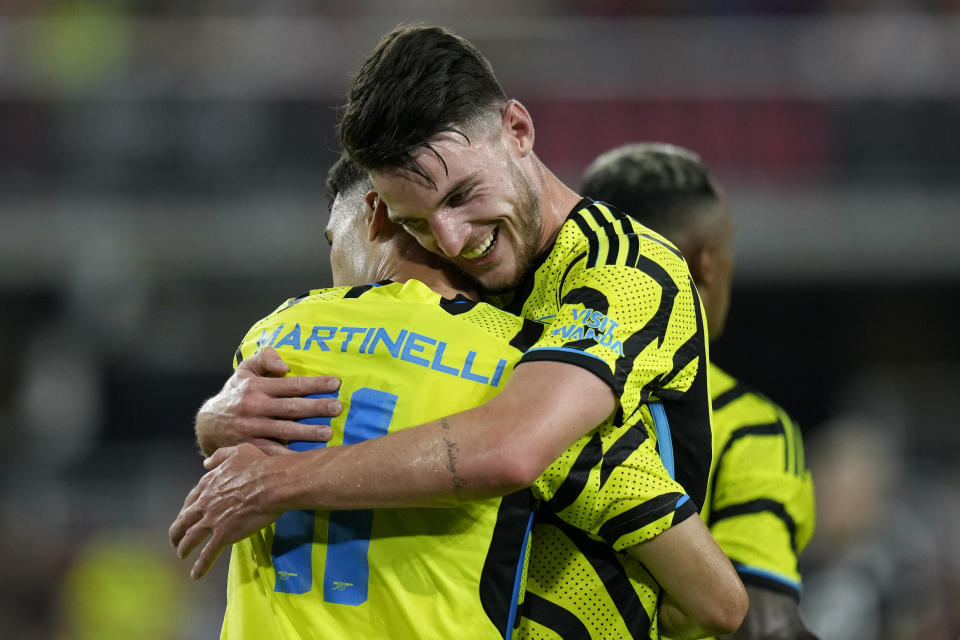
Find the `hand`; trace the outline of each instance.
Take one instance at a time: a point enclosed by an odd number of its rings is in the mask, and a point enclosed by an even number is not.
[[[302,424],[295,420],[313,417],[338,416],[343,406],[335,398],[311,399],[303,396],[333,392],[339,388],[339,379],[332,377],[283,377],[290,369],[273,348],[265,347],[254,356],[243,361],[218,394],[205,402],[196,417],[196,431],[198,443],[206,456],[220,448],[248,442],[271,455],[290,452],[282,443],[296,440],[309,441],[327,441],[331,435],[330,427]]]
[[[216,560],[223,548],[246,537],[271,523],[283,513],[283,509],[270,505],[265,487],[278,470],[271,462],[278,462],[279,458],[272,458],[250,443],[219,449],[203,463],[208,471],[186,497],[183,507],[169,530],[170,540],[182,560],[207,538],[206,543],[191,570],[191,577],[198,579],[207,573]]]

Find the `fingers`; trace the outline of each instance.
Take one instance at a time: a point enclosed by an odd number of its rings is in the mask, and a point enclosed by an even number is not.
[[[168,532],[172,544],[181,559],[188,557],[194,549],[203,546],[191,570],[191,577],[198,579],[207,573],[224,547],[261,527],[277,516],[273,513],[250,520],[244,496],[248,493],[237,487],[243,472],[258,460],[266,460],[266,453],[251,443],[244,443],[220,449],[204,461],[204,466],[208,471],[185,498],[184,505]]]
[[[245,360],[238,365],[238,370],[248,371],[257,376],[282,376],[289,371],[289,366],[284,362],[275,349],[271,347],[264,347],[252,357]]]
[[[196,580],[202,578],[209,570],[213,565],[219,556],[225,545],[219,540],[211,538],[204,547],[201,552],[191,571],[191,577]]]
[[[235,453],[236,449],[235,447],[224,447],[216,451],[209,457],[204,460],[203,463],[204,468],[208,471],[214,469]],[[189,496],[188,494],[188,500],[192,494],[201,492],[202,490],[199,482]]]
[[[184,511],[182,510],[175,521],[171,525],[168,532],[169,539],[173,547],[178,548],[186,532],[193,523],[184,515]]]
[[[298,420],[319,417],[331,417],[339,415],[342,410],[342,404],[335,397],[251,397],[242,399],[236,415],[240,417],[285,419],[290,420]],[[267,434],[256,434],[263,437],[275,437]]]
[[[276,420],[271,422],[271,438],[277,440],[288,442],[300,440],[314,442],[323,442],[330,439],[332,432],[330,425],[316,424],[312,424],[305,422],[282,421]]]
[[[330,376],[295,376],[283,378],[271,378],[261,379],[257,384],[260,391],[269,396],[280,398],[298,398],[313,395],[334,393],[341,384],[338,378]]]
[[[293,377],[278,379],[260,377],[247,379],[237,393],[231,395],[233,406],[220,411],[238,416],[283,418],[295,420],[314,417],[330,417],[339,415],[343,406],[334,394],[339,387],[339,379],[330,377]]]
[[[307,395],[313,393],[325,393],[333,391],[339,388],[339,379],[329,376],[296,376],[288,378],[283,378],[291,369],[273,347],[264,347],[252,357],[245,360],[237,367],[237,375],[251,374],[255,377],[267,377],[278,383],[279,392],[271,395],[285,395],[294,396]]]
[[[196,491],[196,488],[187,499],[177,518],[171,526],[168,532],[171,544],[179,550],[182,542],[187,533],[202,517],[202,510],[190,507],[196,498],[190,499]]]
[[[201,479],[187,495],[181,508],[183,510],[192,505],[203,491],[203,484],[205,484],[207,480],[206,476],[201,478]]]
[[[198,522],[189,527],[179,541],[177,545],[177,555],[182,559],[187,557],[192,551],[210,535],[211,531],[210,527],[201,526]]]
[[[269,456],[287,455],[286,454],[295,453],[285,445],[270,439],[258,439],[260,438],[249,441],[249,443],[256,447],[262,452]]]
[[[182,559],[188,557],[196,547],[208,538],[191,570],[191,578],[200,579],[206,574],[215,562],[225,545],[220,537],[212,532],[210,528],[196,524],[188,529],[179,541],[177,548],[177,554]]]

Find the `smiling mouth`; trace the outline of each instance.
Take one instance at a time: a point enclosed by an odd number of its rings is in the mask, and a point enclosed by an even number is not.
[[[499,231],[498,227],[494,227],[486,241],[470,251],[462,253],[460,257],[470,260],[475,260],[483,258],[490,254],[497,244],[498,231]]]

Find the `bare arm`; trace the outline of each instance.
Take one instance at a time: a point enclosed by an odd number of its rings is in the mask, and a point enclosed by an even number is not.
[[[169,533],[182,558],[210,536],[191,573],[198,578],[209,569],[221,549],[272,521],[278,514],[291,509],[327,510],[411,506],[448,506],[458,501],[504,495],[531,484],[548,465],[578,438],[606,419],[617,404],[611,388],[591,373],[576,366],[554,362],[532,362],[519,365],[502,392],[484,405],[437,421],[357,444],[290,455],[268,457],[247,447],[221,449],[204,463],[209,470],[190,494]]]
[[[337,416],[341,410],[340,403],[333,399],[310,399],[303,396],[333,392],[339,387],[339,381],[332,377],[282,377],[290,370],[273,348],[266,347],[254,356],[243,361],[218,394],[207,400],[198,413],[195,427],[198,444],[205,455],[211,455],[220,448],[249,442],[269,454],[288,453],[283,443],[295,440],[312,441],[327,441],[331,435],[329,427],[301,424],[295,420],[318,416]]]
[[[747,593],[731,563],[710,535],[709,531],[697,515],[693,515],[650,540],[627,549],[628,553],[643,564],[664,589],[665,594],[660,606],[660,622],[662,632],[672,638],[682,640],[732,632],[738,628],[746,613],[748,604]]]
[[[815,636],[806,628],[800,618],[796,599],[792,596],[748,584],[747,589],[750,600],[750,605],[745,619],[739,630],[726,638],[733,640],[817,640]]]

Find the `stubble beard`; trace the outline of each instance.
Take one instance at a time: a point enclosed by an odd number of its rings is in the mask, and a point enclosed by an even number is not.
[[[520,168],[511,164],[511,177],[518,199],[515,209],[515,228],[518,244],[515,248],[515,266],[512,274],[498,280],[485,282],[474,276],[467,274],[481,289],[490,294],[499,294],[508,292],[514,289],[524,277],[537,254],[542,226],[542,211],[539,198]]]

